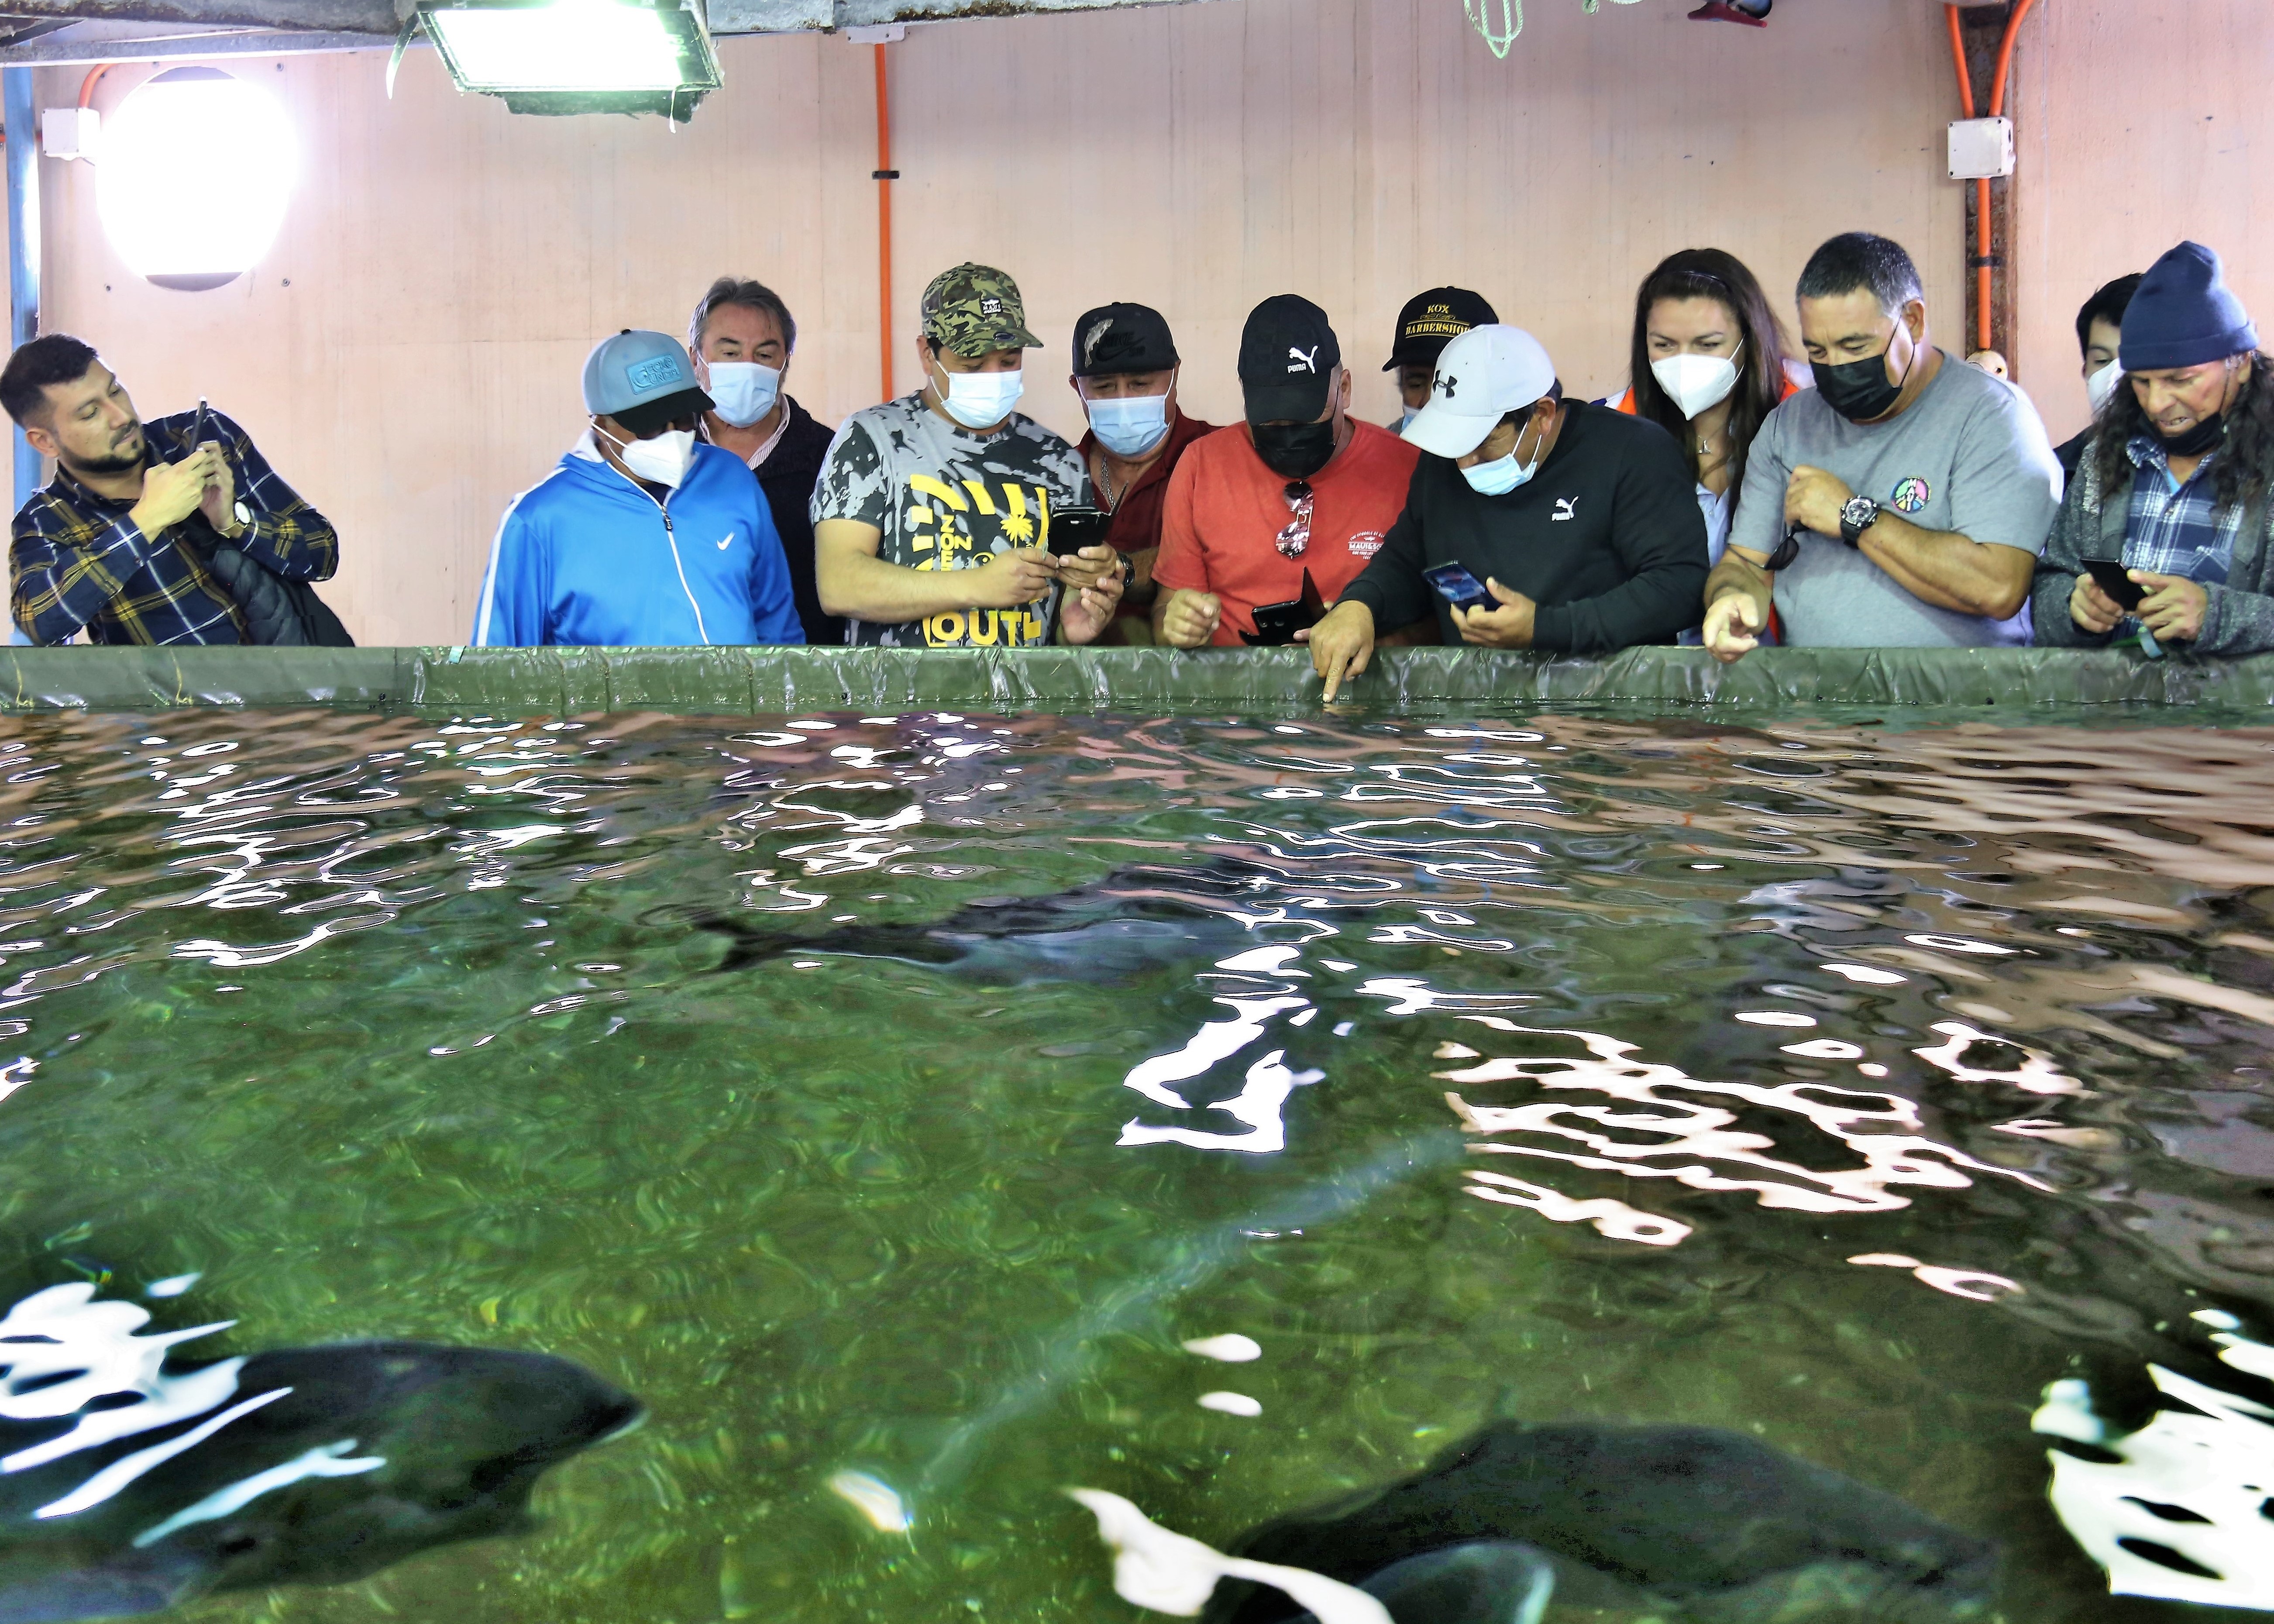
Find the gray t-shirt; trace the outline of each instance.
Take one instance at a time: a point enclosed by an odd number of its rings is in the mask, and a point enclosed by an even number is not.
[[[1083,501],[1088,471],[1076,448],[1044,426],[1014,413],[1007,427],[986,436],[963,429],[928,409],[919,394],[856,412],[845,422],[830,447],[809,500],[812,522],[846,518],[882,530],[877,557],[885,562],[921,570],[959,569],[992,563],[996,553],[1048,545],[1050,515],[1058,508]],[[1043,601],[1017,608],[953,611],[901,624],[847,620],[847,643],[915,647],[1032,646],[1050,641],[1061,590],[1054,583]]]
[[[1924,530],[1961,534],[1973,541],[2041,553],[2059,507],[2063,478],[2040,419],[2028,401],[2010,386],[1944,352],[1939,373],[1907,410],[1890,422],[1859,426],[1837,415],[1813,388],[1796,392],[1768,416],[1753,444],[1729,543],[1759,554],[1773,554],[1784,539],[1784,493],[1794,468],[1822,468]],[[1787,645],[1862,647],[2028,645],[2032,638],[2029,607],[2001,622],[1924,604],[1860,552],[1849,549],[1836,535],[1804,535],[1797,561],[1775,577],[1774,597]]]

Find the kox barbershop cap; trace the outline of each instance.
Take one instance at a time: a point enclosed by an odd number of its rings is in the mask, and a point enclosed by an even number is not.
[[[2257,349],[2258,336],[2243,304],[2226,282],[2218,255],[2208,247],[2185,241],[2161,257],[2148,271],[2122,317],[2120,361],[2126,372],[2193,367]]]
[[[1452,339],[1438,356],[1430,400],[1404,432],[1403,438],[1425,452],[1451,460],[1468,455],[1480,447],[1506,414],[1530,407],[1549,394],[1555,383],[1555,368],[1543,347],[1530,334],[1511,326],[1480,325]]]
[[[710,410],[714,402],[696,383],[689,353],[678,340],[661,332],[626,329],[598,344],[589,355],[583,372],[583,395],[588,412],[613,417],[636,437],[649,437],[675,419]]]
[[[1497,323],[1496,312],[1488,302],[1474,291],[1451,287],[1442,287],[1424,291],[1408,302],[1399,315],[1392,355],[1382,370],[1387,372],[1410,365],[1433,365],[1448,342],[1473,327]]]
[[[1180,363],[1166,320],[1158,312],[1140,304],[1116,303],[1086,312],[1074,326],[1073,372],[1078,378],[1170,372]]]
[[[1245,417],[1249,424],[1306,423],[1317,420],[1326,410],[1329,391],[1343,362],[1338,343],[1324,311],[1299,295],[1284,294],[1266,299],[1251,312],[1242,335],[1237,371],[1245,394]]]
[[[1012,277],[999,270],[968,261],[936,276],[923,293],[920,309],[922,334],[960,355],[973,359],[1004,349],[1041,348],[1043,342],[1027,328],[1020,294]]]

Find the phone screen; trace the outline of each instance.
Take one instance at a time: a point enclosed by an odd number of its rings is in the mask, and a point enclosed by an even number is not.
[[[2115,560],[2084,560],[2086,568],[2105,594],[2127,612],[2135,609],[2147,594],[2147,589],[2129,579],[2123,564]]]
[[[1441,596],[1454,606],[1465,608],[1489,603],[1489,597],[1483,584],[1461,565],[1455,563],[1437,567],[1424,572],[1424,577]]]

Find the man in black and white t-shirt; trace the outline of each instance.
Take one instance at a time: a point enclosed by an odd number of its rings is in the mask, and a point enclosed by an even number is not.
[[[1024,350],[1040,343],[1027,328],[1017,286],[1002,271],[964,264],[936,277],[923,297],[918,351],[927,379],[921,393],[854,414],[833,441],[812,496],[818,594],[825,612],[847,617],[848,643],[925,648],[1030,647],[1053,641],[1088,644],[1112,620],[1124,580],[1118,554],[1103,544],[1063,558],[1048,551],[1052,513],[1083,500],[1088,479],[1080,453],[1059,436],[1013,410],[1022,390]]]

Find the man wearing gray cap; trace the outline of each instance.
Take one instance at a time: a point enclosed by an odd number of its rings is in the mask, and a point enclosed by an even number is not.
[[[510,503],[495,538],[475,621],[473,645],[702,646],[803,643],[783,549],[758,482],[739,456],[695,440],[696,423],[713,402],[696,383],[692,362],[678,341],[662,333],[627,329],[597,345],[585,363],[582,384],[591,424],[550,477]]]

